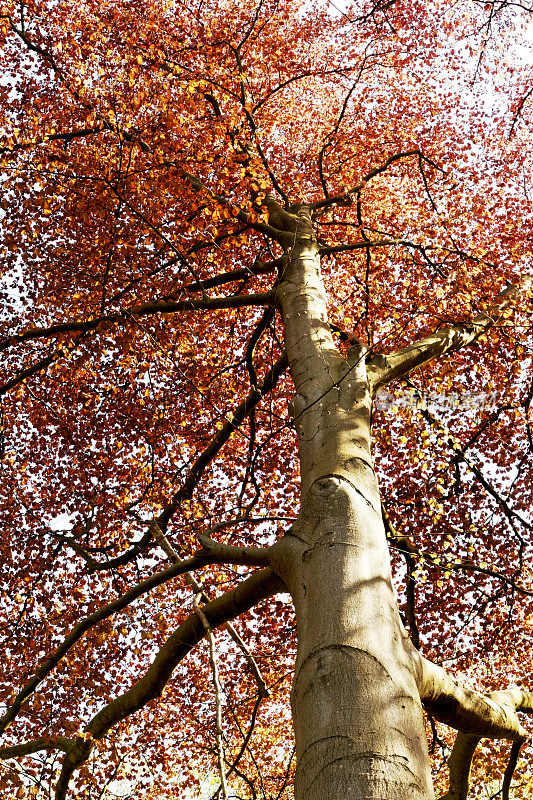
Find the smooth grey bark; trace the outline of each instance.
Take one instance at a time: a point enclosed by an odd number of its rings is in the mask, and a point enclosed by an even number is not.
[[[332,474],[317,479],[306,494],[300,518],[286,542],[283,555],[283,578],[294,600],[298,631],[298,650],[292,694],[292,705],[298,763],[295,785],[295,800],[340,800],[347,797],[397,800],[433,798],[422,709],[414,677],[407,638],[400,621],[391,582],[388,554],[371,467],[361,464],[354,469],[353,483],[343,476]]]
[[[429,800],[433,797],[424,721],[407,636],[402,626],[391,580],[389,557],[377,484],[370,451],[370,421],[373,392],[365,368],[364,351],[356,346],[345,360],[336,349],[328,325],[317,246],[308,210],[304,207],[280,220],[294,235],[277,295],[285,326],[285,343],[296,394],[292,406],[292,417],[297,431],[301,469],[302,503],[299,519],[277,549],[276,568],[293,597],[297,621],[298,651],[292,693],[292,706],[297,756],[295,800]]]

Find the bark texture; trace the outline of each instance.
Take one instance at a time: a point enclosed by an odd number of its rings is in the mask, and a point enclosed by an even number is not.
[[[292,695],[298,763],[295,788],[296,800],[340,800],[347,797],[398,800],[433,797],[430,783],[425,728],[407,640],[400,621],[391,581],[384,531],[379,512],[378,495],[371,468],[362,463],[353,483],[338,475],[327,475],[316,480],[306,495],[299,520],[286,546],[285,561],[291,568],[284,576],[294,599],[298,628],[298,653]]]

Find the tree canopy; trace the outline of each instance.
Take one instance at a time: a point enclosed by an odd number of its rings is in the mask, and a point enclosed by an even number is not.
[[[0,547],[1,570],[0,797],[234,797],[282,800],[291,796],[295,765],[289,696],[297,644],[294,615],[286,585],[264,554],[300,516],[300,483],[312,485],[298,456],[297,434],[305,411],[294,391],[298,334],[288,334],[287,314],[314,316],[312,303],[285,310],[286,260],[299,237],[316,240],[332,343],[353,374],[387,374],[372,410],[373,455],[399,610],[415,649],[482,695],[516,686],[531,689],[533,604],[531,487],[533,478],[531,263],[533,232],[531,10],[525,3],[391,0],[340,5],[312,0],[201,0],[197,2],[2,0],[0,18],[1,54],[0,109],[2,300]],[[494,796],[512,780],[516,799],[532,796],[531,768],[522,728],[513,745],[482,744],[469,797]],[[428,737],[437,792],[447,791],[445,762],[456,734],[428,710]]]

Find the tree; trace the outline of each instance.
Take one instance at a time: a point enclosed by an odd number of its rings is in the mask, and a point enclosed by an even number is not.
[[[219,775],[215,796],[286,798],[293,780],[296,800],[433,798],[432,763],[446,800],[467,798],[471,760],[481,738],[512,743],[500,752],[482,749],[480,772],[468,796],[494,795],[528,797],[532,787],[518,754],[528,735],[517,713],[533,711],[530,658],[533,585],[531,576],[532,376],[529,69],[520,38],[529,10],[513,4],[362,2],[341,10],[319,2],[244,0],[240,3],[40,2],[2,4],[2,86],[3,282],[2,451],[2,797],[184,796],[203,774]],[[450,788],[443,788],[441,765],[451,733],[458,732],[449,762]],[[290,677],[297,767],[292,759],[287,704]]]

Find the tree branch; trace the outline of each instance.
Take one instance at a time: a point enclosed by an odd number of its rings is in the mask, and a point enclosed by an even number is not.
[[[108,130],[113,130],[111,125],[103,123],[96,126],[84,128],[73,131],[59,133],[45,134],[39,141],[18,142],[6,147],[0,147],[0,153],[8,153],[30,148],[53,141],[61,141],[67,143],[77,138],[82,138],[101,133]]]
[[[270,548],[244,547],[235,546],[217,542],[205,534],[200,534],[197,538],[202,547],[196,554],[199,558],[205,557],[209,559],[210,563],[220,563],[239,564],[249,566],[256,566],[265,567],[270,566]]]
[[[455,458],[464,463],[477,479],[486,491],[500,507],[512,527],[514,528],[513,519],[518,520],[526,529],[533,530],[533,525],[526,520],[523,516],[511,508],[508,503],[493,487],[490,482],[486,479],[481,470],[466,454],[466,448],[472,444],[472,439],[468,444],[463,447],[458,443],[443,424],[429,411],[427,407],[423,407],[419,409],[422,416],[432,425],[438,429],[444,442],[445,441],[455,454]],[[407,382],[410,387],[415,389],[416,396],[421,397],[416,387],[409,379]]]
[[[61,357],[63,355],[63,351],[61,347],[59,347],[49,355],[39,360],[28,367],[22,370],[12,378],[7,381],[0,388],[0,397],[5,394],[28,378],[45,369],[57,358]]]
[[[16,745],[0,747],[0,759],[5,760],[32,754],[44,750],[62,750],[67,753],[71,748],[73,744],[73,740],[67,737],[61,736],[56,737],[41,737],[35,740],[32,740]]]
[[[248,747],[251,737],[255,727],[259,707],[264,697],[259,696],[256,701],[252,713],[250,723],[247,733],[244,736],[242,745],[236,757],[235,757],[226,774],[226,778],[229,778],[236,769],[239,762]],[[216,800],[218,793],[218,789],[212,796],[211,800]]]
[[[459,732],[456,738],[452,752],[448,758],[449,776],[449,788],[446,794],[442,796],[439,800],[467,800],[470,787],[470,776],[473,757],[476,749],[482,737],[466,734]],[[510,757],[504,775],[502,785],[502,800],[509,800],[509,792],[512,776],[517,763],[520,749],[526,738],[514,741],[511,747]]]
[[[283,355],[273,366],[269,371],[260,387],[251,391],[237,407],[230,419],[226,419],[222,427],[205,450],[201,453],[192,466],[188,477],[182,486],[174,495],[170,502],[157,519],[158,524],[164,532],[169,521],[183,500],[191,497],[200,476],[211,461],[218,453],[233,433],[262,398],[272,390],[288,366],[287,356]]]
[[[482,737],[459,732],[456,738],[452,752],[447,761],[449,769],[449,788],[445,795],[441,796],[440,800],[467,800],[468,793],[470,786],[470,778],[471,766],[475,750]]]
[[[411,544],[407,538],[397,533],[393,525],[389,515],[383,503],[381,505],[382,515],[387,538],[392,541],[398,549],[404,556],[406,563],[406,616],[413,645],[418,651],[420,648],[420,635],[416,618],[415,569],[416,564],[414,556],[416,549]]]
[[[177,629],[162,646],[148,670],[130,689],[106,705],[85,728],[85,732],[91,734],[91,738],[86,740],[80,738],[64,759],[61,773],[56,786],[55,800],[65,800],[71,776],[88,758],[93,746],[93,739],[101,740],[108,730],[161,695],[176,666],[205,635],[206,631],[197,614],[193,612]],[[285,585],[269,568],[255,573],[232,590],[206,604],[202,610],[212,629],[245,612],[262,600],[280,591],[285,591]]]
[[[274,296],[272,292],[263,292],[254,294],[240,294],[224,297],[183,300],[161,300],[130,307],[121,311],[87,320],[76,320],[40,328],[34,328],[12,336],[0,342],[0,351],[17,344],[36,339],[47,338],[65,333],[94,331],[102,324],[114,323],[131,319],[157,314],[168,314],[190,310],[218,310],[257,305],[261,306],[273,303]]]
[[[527,100],[533,92],[533,87],[531,87],[523,96],[520,101],[515,112],[513,118],[513,120],[508,136],[509,141],[512,137],[519,119],[521,115],[523,108]]]
[[[359,183],[342,194],[327,198],[309,205],[314,212],[320,209],[326,209],[334,205],[351,205],[353,196],[363,189],[366,184],[375,176],[387,170],[390,165],[396,161],[414,155],[421,157],[429,161],[418,149],[402,152],[393,155],[389,158],[380,166],[373,169],[363,177]]]
[[[199,281],[184,285],[181,291],[186,292],[194,292],[216,287],[232,282],[240,281],[249,279],[255,276],[275,272],[281,268],[283,264],[283,257],[267,262],[257,261],[249,267],[234,270]]]
[[[510,756],[504,775],[502,785],[502,800],[509,800],[509,793],[512,777],[517,764],[520,750],[524,742],[520,741],[517,741],[512,744]]]
[[[36,671],[34,675],[18,693],[5,713],[0,719],[0,733],[4,732],[16,717],[24,703],[50,673],[71,648],[77,643],[90,628],[125,608],[138,598],[160,585],[178,576],[207,565],[210,558],[205,554],[175,563],[170,567],[155,574],[130,589],[116,599],[108,603],[79,622],[75,626],[56,649]]]
[[[255,221],[250,219],[247,213],[239,209],[228,199],[212,191],[195,176],[187,172],[173,162],[168,162],[166,165],[177,169],[181,177],[191,183],[194,189],[205,192],[220,204],[230,209],[234,217],[251,228],[282,244],[287,244],[287,235],[284,231],[265,223]]]
[[[226,622],[222,627],[226,631],[242,652],[247,663],[257,684],[260,698],[264,698],[269,695],[269,691],[258,665],[249,648],[234,627],[230,622]],[[156,541],[173,563],[179,563],[179,558],[168,540],[157,525],[153,527],[158,530],[154,535],[155,542]],[[183,574],[186,581],[197,594],[201,594],[202,601],[207,602],[211,599],[195,578],[191,571]],[[216,525],[211,528],[213,532],[227,526],[227,521]],[[233,525],[244,521],[249,522],[253,522],[257,520],[244,518],[232,521]]]
[[[376,355],[366,363],[369,374],[373,373],[372,380],[375,392],[391,381],[406,377],[413,370],[438,357],[475,343],[480,336],[498,322],[506,310],[511,307],[520,293],[529,290],[533,284],[533,277],[528,276],[518,285],[509,285],[496,297],[496,302],[489,310],[478,315],[470,322],[447,326],[419,341],[387,356]]]
[[[505,739],[513,742],[510,761],[503,777],[508,799],[508,789],[520,747],[528,736],[518,719],[517,712],[533,713],[533,693],[519,688],[513,688],[484,695],[462,686],[443,669],[426,659],[412,647],[415,676],[423,706],[436,718],[459,731],[448,761],[450,775],[449,790],[440,800],[467,800],[470,782],[471,765],[475,750],[481,738]]]
[[[361,249],[366,249],[370,247],[381,247],[402,245],[413,246],[411,242],[399,238],[397,239],[388,239],[366,240],[349,244],[330,246],[321,246],[319,250],[320,256],[343,252],[348,252]]]
[[[220,787],[222,794],[223,800],[228,800],[228,791],[224,764],[225,760],[223,735],[222,720],[222,694],[219,676],[218,664],[216,654],[216,645],[213,633],[208,620],[199,605],[201,597],[201,593],[195,597],[194,606],[195,613],[198,615],[204,627],[209,646],[209,657],[215,694],[216,724],[217,755],[218,769],[220,780]]]
[[[288,363],[287,357],[283,355],[268,372],[261,386],[251,391],[237,407],[232,415],[226,418],[221,428],[191,466],[189,475],[182,485],[174,494],[172,498],[155,520],[151,521],[164,533],[169,522],[180,506],[181,502],[190,499],[204,471],[211,462],[215,458],[234,432],[262,398],[272,390],[287,367]],[[119,555],[104,562],[97,562],[89,558],[89,572],[111,569],[128,563],[147,547],[152,538],[152,527],[151,524],[141,539]]]
[[[462,686],[442,668],[427,660],[413,646],[412,653],[416,679],[422,703],[436,719],[464,733],[482,737],[519,741],[523,740],[526,733],[517,716],[517,710],[533,714],[533,693],[516,688],[484,695]]]

